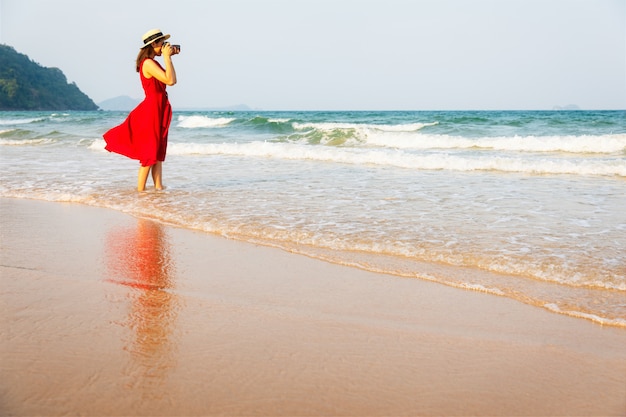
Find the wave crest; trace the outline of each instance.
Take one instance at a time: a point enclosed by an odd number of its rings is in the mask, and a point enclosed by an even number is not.
[[[232,122],[236,120],[235,118],[225,118],[227,117],[212,118],[207,116],[195,115],[190,116],[178,116],[178,122],[179,122],[177,126],[183,128],[217,128],[224,127],[228,125]]]
[[[366,138],[368,144],[385,147],[390,147],[406,149],[478,149],[529,152],[552,152],[614,154],[626,151],[626,135],[622,134],[595,136],[524,136],[468,138],[443,135],[428,135],[420,134],[414,135],[401,134],[397,135],[371,135]]]
[[[54,143],[57,141],[54,139],[47,138],[31,139],[4,139],[0,138],[0,146],[27,146],[44,145]]]
[[[307,160],[361,165],[366,164],[423,170],[480,171],[497,171],[515,173],[589,175],[626,177],[626,160],[582,159],[565,159],[548,156],[529,160],[528,158],[511,156],[477,155],[450,155],[446,153],[417,154],[395,149],[357,148],[344,148],[313,146],[303,144],[260,142],[253,142],[243,144],[221,143],[223,144],[175,143],[170,145],[168,152],[177,155],[218,155],[269,158],[292,160]]]

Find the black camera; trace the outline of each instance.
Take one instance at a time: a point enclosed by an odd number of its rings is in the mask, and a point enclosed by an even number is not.
[[[181,47],[180,45],[174,45],[167,43],[166,43],[168,46],[169,44],[172,49],[172,55],[174,55],[180,53]]]

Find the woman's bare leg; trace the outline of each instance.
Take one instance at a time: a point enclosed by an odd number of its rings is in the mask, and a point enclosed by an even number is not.
[[[144,191],[149,173],[151,168],[151,166],[140,166],[138,174],[137,186],[137,190],[140,191]]]
[[[152,176],[156,190],[161,190],[163,189],[162,180],[162,162],[157,162],[156,164],[152,166]]]

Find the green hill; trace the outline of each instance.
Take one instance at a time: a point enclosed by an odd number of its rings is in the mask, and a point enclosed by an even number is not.
[[[12,47],[5,45],[0,45],[0,110],[97,110],[98,106],[86,95],[79,90],[75,83],[68,83],[66,77],[60,69],[43,67],[30,59],[25,55],[19,53]]]

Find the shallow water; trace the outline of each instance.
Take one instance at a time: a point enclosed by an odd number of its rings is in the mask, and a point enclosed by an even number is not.
[[[509,297],[555,311],[612,325],[626,326],[626,142],[626,112],[174,112],[167,158],[164,168],[165,192],[134,192],[137,162],[104,151],[103,133],[126,117],[122,112],[62,113],[0,112],[0,159],[3,171],[0,196],[76,202],[109,208],[181,226],[282,248],[339,263],[402,276],[420,278]]]

